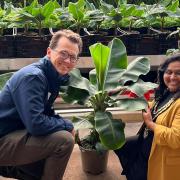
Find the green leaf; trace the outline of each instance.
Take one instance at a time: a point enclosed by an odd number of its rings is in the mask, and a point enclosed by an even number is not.
[[[89,129],[93,128],[93,126],[88,119],[79,117],[73,117],[72,122],[74,126],[75,131],[76,130],[85,129]]]
[[[55,8],[54,6],[54,2],[50,1],[47,1],[49,2],[47,3],[42,7],[42,11],[41,11],[43,16],[46,18],[50,16],[53,12]]]
[[[140,75],[144,75],[148,73],[150,69],[150,64],[148,58],[143,57],[139,57],[134,60],[128,65],[127,70],[124,71],[119,78],[120,79],[119,81],[119,85],[124,85],[125,83],[130,81],[135,82],[138,80]]]
[[[124,129],[125,125],[124,124],[121,120],[116,120],[112,119],[112,114],[109,112],[96,112],[95,117],[95,127],[98,133],[99,133],[100,139],[102,144],[109,149],[114,150],[119,148],[123,146],[125,142],[125,138]]]
[[[122,110],[131,111],[135,111],[145,109],[148,107],[147,101],[143,98],[127,98],[123,99],[119,99],[119,101],[117,98],[116,103],[117,107],[118,107]]]
[[[90,50],[93,61],[95,65],[95,70],[91,71],[90,72],[90,80],[93,84],[97,83],[98,89],[100,91],[106,90],[111,89],[117,87],[119,78],[122,73],[127,66],[127,57],[126,48],[120,39],[114,38],[112,42],[109,45],[109,47],[105,46],[100,43],[95,44],[91,46],[90,45]]]
[[[96,72],[96,76],[98,85],[98,90],[103,90],[104,88],[104,84],[106,72],[108,58],[110,50],[110,48],[106,46],[101,44],[102,43],[97,43],[89,47],[91,55],[92,58],[95,65]],[[91,75],[90,73],[90,80],[92,79],[94,79]],[[91,80],[93,81],[95,80]]]
[[[70,77],[69,84],[65,87],[63,88],[67,89],[65,93],[61,93],[61,95],[64,100],[65,101],[69,103],[74,103],[85,104],[89,96],[95,94],[96,91],[95,87],[91,84],[89,80],[81,76],[80,71],[77,69],[73,69],[70,73]]]
[[[150,90],[157,88],[158,86],[157,84],[149,82],[145,82],[140,79],[137,81],[138,82],[131,84],[133,85],[128,86],[128,90],[129,90],[133,92],[139,97],[143,97],[145,93],[149,91]]]
[[[13,74],[13,72],[8,72],[10,73],[1,74],[0,77],[0,90],[2,90],[2,89],[6,83],[10,78]]]
[[[167,7],[167,11],[168,10],[175,12],[179,6],[179,0],[175,0],[177,1],[172,2],[172,4]]]
[[[85,5],[85,1],[84,0],[80,0],[76,3],[69,2],[68,9],[71,14],[72,14],[74,19],[79,21],[83,19],[84,17],[84,15],[83,10]]]
[[[105,14],[110,13],[114,8],[114,6],[110,4],[108,4],[102,0],[100,0],[101,6],[101,8]]]

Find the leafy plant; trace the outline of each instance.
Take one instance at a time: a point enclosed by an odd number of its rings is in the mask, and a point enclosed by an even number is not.
[[[70,81],[68,85],[63,88],[64,92],[60,94],[67,103],[73,103],[86,104],[87,106],[92,108],[92,112],[86,117],[74,117],[73,122],[76,130],[87,128],[91,130],[89,136],[84,139],[91,143],[91,148],[98,149],[100,142],[102,147],[109,149],[116,149],[122,147],[125,142],[124,129],[124,124],[121,120],[117,120],[113,119],[113,116],[109,109],[111,107],[118,107],[122,110],[132,111],[136,110],[140,110],[146,108],[147,103],[144,97],[144,94],[151,89],[155,88],[157,86],[155,84],[148,82],[147,83],[142,81],[139,76],[143,74],[144,75],[148,73],[150,69],[150,65],[148,59],[143,57],[136,58],[131,64],[127,65],[127,56],[126,49],[124,45],[121,40],[116,38],[107,46],[100,44],[102,43],[97,43],[91,46],[90,45],[90,50],[92,58],[94,62],[95,68],[89,74],[89,80],[81,76],[79,70],[75,69],[71,72],[70,77]],[[82,140],[78,137],[77,137],[79,145],[83,145],[84,140]],[[127,96],[128,91],[134,94],[136,96]],[[114,94],[114,89],[116,90]]]
[[[38,3],[38,0],[34,0],[29,6],[25,7],[24,8],[19,15],[19,21],[24,22],[24,23],[27,27],[29,23],[33,23],[36,24],[36,25],[39,30],[39,36],[43,35],[42,34],[42,29],[44,25],[48,20],[55,9],[60,7],[56,0],[53,1],[53,0],[48,1],[45,5],[42,5]]]
[[[172,33],[167,36],[167,38],[169,38],[173,36],[177,36],[179,40],[178,41],[178,49],[168,49],[166,53],[166,55],[172,55],[178,53],[180,53],[180,29],[178,26],[177,30],[173,31]]]
[[[86,11],[85,6],[86,4],[85,0],[78,0],[78,2],[76,3],[69,2],[68,6],[68,10],[71,15],[72,15],[74,23],[73,21],[73,25],[70,26],[71,28],[76,27],[77,31],[77,33],[80,33],[80,28],[86,27],[89,21],[86,15]]]

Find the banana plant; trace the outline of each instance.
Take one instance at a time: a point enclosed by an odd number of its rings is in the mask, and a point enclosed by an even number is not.
[[[145,82],[140,79],[140,75],[144,75],[148,73],[150,69],[150,65],[148,59],[143,57],[138,58],[128,65],[127,60],[127,56],[126,49],[124,45],[120,39],[114,38],[107,47],[99,42],[91,46],[90,47],[90,52],[96,69],[91,70],[89,74],[89,79],[82,77],[79,70],[75,69],[71,72],[70,76],[70,80],[68,86],[63,87],[61,95],[64,100],[69,103],[77,103],[86,105],[94,110],[88,116],[83,118],[75,117],[72,120],[77,131],[83,128],[88,128],[92,130],[88,138],[97,140],[93,143],[93,147],[97,147],[97,143],[101,143],[103,148],[112,149],[117,149],[123,146],[125,142],[124,127],[125,126],[122,120],[117,120],[113,119],[112,113],[108,109],[108,107],[118,107],[123,110],[132,111],[144,109],[147,107],[147,103],[144,97],[144,94],[151,89],[154,89],[157,85],[149,82]],[[135,96],[133,97],[127,96],[127,91],[132,92]],[[80,140],[79,142],[80,146],[82,144]]]
[[[74,23],[72,23],[74,24],[69,27],[74,29],[74,26],[77,30],[77,33],[80,33],[80,29],[84,27],[87,27],[89,20],[87,16],[86,15],[86,7],[85,9],[86,1],[84,0],[79,0],[75,3],[69,2],[68,6],[68,10],[71,15],[72,15]]]
[[[35,0],[28,6],[24,7],[20,14],[19,15],[19,20],[20,22],[24,22],[25,25],[29,25],[27,24],[32,23],[38,28],[39,32],[39,36],[43,35],[42,34],[42,29],[44,26],[45,23],[47,26],[47,22],[50,17],[55,9],[60,7],[59,3],[55,0],[51,0],[49,1],[44,5],[39,4],[38,1],[39,0]]]

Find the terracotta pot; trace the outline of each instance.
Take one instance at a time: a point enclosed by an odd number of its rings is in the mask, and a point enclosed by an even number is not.
[[[102,173],[107,170],[107,166],[109,151],[105,151],[101,154],[100,154],[95,150],[89,150],[85,149],[82,147],[80,147],[81,153],[82,167],[85,172],[92,174],[97,174],[95,175]]]

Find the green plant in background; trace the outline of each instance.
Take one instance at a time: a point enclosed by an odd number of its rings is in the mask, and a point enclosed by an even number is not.
[[[122,110],[132,111],[139,110],[146,108],[147,104],[146,100],[144,98],[144,94],[151,89],[153,89],[157,86],[153,83],[147,82],[142,81],[139,76],[143,74],[144,75],[148,73],[150,69],[150,65],[148,59],[143,57],[136,58],[131,64],[127,65],[127,56],[126,49],[124,45],[121,40],[116,38],[108,45],[110,46],[105,46],[100,43],[97,43],[91,46],[90,47],[91,56],[93,60],[95,67],[89,74],[89,80],[81,76],[79,70],[75,69],[71,72],[70,77],[70,81],[68,85],[63,88],[64,93],[61,93],[62,98],[69,103],[74,103],[85,104],[94,110],[86,117],[81,118],[77,117],[73,117],[73,122],[76,130],[87,128],[91,130],[89,136],[85,138],[81,141],[79,137],[77,137],[79,145],[85,144],[84,142],[88,143],[88,147],[95,149],[102,147],[109,149],[115,149],[119,148],[123,145],[125,141],[124,130],[124,124],[121,120],[117,120],[113,119],[112,113],[107,109],[110,107],[118,107]],[[124,95],[127,91],[132,93],[135,95],[134,98]],[[110,93],[112,89],[117,89],[117,93],[112,94]]]
[[[48,1],[45,5],[42,5],[38,3],[38,0],[34,0],[29,6],[24,7],[20,14],[19,19],[20,22],[24,22],[26,25],[30,23],[31,22],[36,25],[39,31],[39,36],[42,36],[42,28],[43,28],[46,20],[46,23],[55,9],[60,7],[56,0],[53,1],[53,0]]]
[[[86,8],[87,10],[86,15],[89,20],[88,28],[90,28],[94,30],[96,34],[99,34],[101,25],[104,20],[104,19],[108,18],[106,16],[101,9],[97,9],[94,5],[93,3],[88,3],[90,2],[86,1]],[[89,35],[90,33],[86,31]]]
[[[86,3],[85,0],[78,0],[78,2],[76,3],[69,2],[68,6],[68,10],[71,15],[72,15],[73,19],[73,25],[72,25],[69,27],[73,29],[75,28],[77,29],[77,33],[80,33],[80,29],[86,27],[87,27],[87,25],[89,21],[89,20],[86,15],[86,11],[85,7]]]
[[[5,19],[3,19],[5,15],[6,11],[4,10],[0,7],[0,36],[2,36],[4,31],[5,28],[6,30],[7,26],[8,26],[6,21],[3,20]]]
[[[168,49],[166,53],[166,55],[172,55],[178,53],[180,53],[180,27],[178,27],[177,30],[174,31],[167,36],[167,38],[169,38],[173,36],[177,36],[178,38],[178,49]]]

